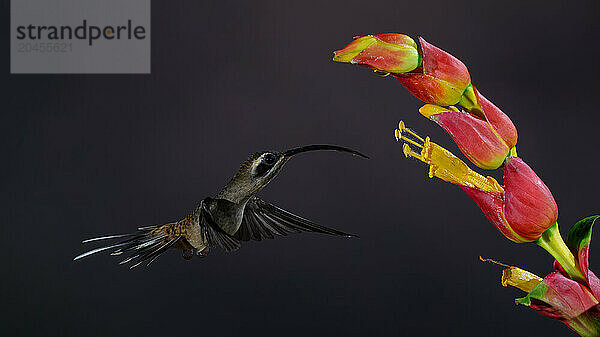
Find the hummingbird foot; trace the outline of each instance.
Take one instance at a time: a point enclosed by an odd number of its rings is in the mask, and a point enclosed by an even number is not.
[[[195,248],[189,248],[191,249],[187,249],[183,250],[182,255],[182,257],[186,260],[190,260],[195,254]]]
[[[197,255],[202,258],[207,256],[209,252],[209,248],[205,248],[205,249],[197,251]]]

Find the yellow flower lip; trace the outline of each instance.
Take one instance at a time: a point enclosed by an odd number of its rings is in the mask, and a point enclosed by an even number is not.
[[[429,119],[433,116],[443,113],[448,112],[458,112],[457,108],[453,106],[450,107],[450,109],[441,106],[430,104],[426,104],[419,109],[419,112],[425,117]]]
[[[520,289],[528,293],[538,284],[544,280],[533,273],[510,265],[510,267],[503,269],[502,275],[501,284],[505,287],[509,285]]]
[[[406,157],[413,157],[429,165],[429,178],[437,177],[448,182],[484,191],[505,192],[502,187],[493,177],[485,177],[469,168],[464,162],[449,151],[435,143],[431,141],[429,137],[422,138],[413,131],[406,127],[404,122],[400,121],[398,127],[395,131],[395,136],[398,141],[404,141],[403,150]],[[421,152],[416,152],[411,146],[419,148]]]
[[[517,267],[507,265],[496,261],[491,259],[485,259],[480,256],[480,260],[484,262],[489,262],[500,266],[505,267],[502,272],[501,284],[505,287],[509,285],[517,288],[527,293],[528,293],[538,284],[544,280],[542,278],[530,272]]]

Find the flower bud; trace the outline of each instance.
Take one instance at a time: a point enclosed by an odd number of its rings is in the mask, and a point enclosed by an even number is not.
[[[475,117],[467,112],[448,109],[435,105],[427,104],[418,110],[422,115],[435,122],[443,128],[453,139],[463,154],[472,162],[479,167],[485,169],[495,169],[501,166],[510,150],[508,146],[501,140],[486,120]]]
[[[379,72],[392,73],[402,73],[411,71],[418,67],[419,63],[419,55],[416,44],[413,39],[403,34],[387,33],[385,34],[369,35],[357,38],[351,43],[342,49],[334,52],[334,61],[356,64],[367,66]]]
[[[473,87],[471,87],[476,98],[477,106],[466,110],[473,115],[477,116],[478,114],[486,120],[490,126],[498,136],[506,145],[509,148],[516,146],[518,136],[516,128],[508,116],[486,98],[477,90]]]
[[[468,112],[479,118],[487,120],[510,149],[516,142],[516,130],[508,117],[499,109],[477,92],[471,83],[470,75],[465,65],[455,57],[439,48],[427,42],[423,38],[419,38],[420,47],[408,36],[395,33],[382,34],[359,37],[342,49],[334,52],[334,61],[356,64],[368,67],[380,74],[394,76],[414,95],[426,103],[444,106],[460,105]]]
[[[508,157],[505,162],[504,169],[504,182],[505,186],[504,207],[506,219],[515,232],[525,239],[533,241],[540,237],[542,233],[556,222],[558,217],[558,209],[555,201],[549,189],[530,167],[518,157]]]
[[[517,141],[517,131],[511,120],[498,108],[477,91],[474,87],[470,86],[468,91],[473,103],[468,110],[459,111],[454,107],[447,109],[439,106],[428,104],[424,106],[419,110],[422,115],[437,123],[450,135],[457,144],[462,152],[477,166],[484,169],[495,169],[500,167]]]
[[[543,233],[555,223],[558,217],[558,209],[555,201],[548,188],[528,165],[517,157],[507,157],[504,167],[504,193],[484,191],[467,187],[461,186],[474,200],[482,210],[486,216],[507,238],[518,243],[535,241],[541,237]]]
[[[439,105],[453,105],[458,104],[465,91],[469,86],[471,81],[469,73],[465,65],[459,60],[450,54],[435,46],[430,44],[420,37],[419,40],[421,47],[422,66],[420,70],[406,74],[396,74],[395,76],[411,93],[424,102]]]

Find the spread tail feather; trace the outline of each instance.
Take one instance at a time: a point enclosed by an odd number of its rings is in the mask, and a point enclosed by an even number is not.
[[[86,243],[105,240],[123,239],[117,243],[94,249],[79,255],[72,260],[76,261],[101,252],[113,250],[110,254],[114,256],[123,255],[127,257],[118,264],[124,264],[131,263],[130,270],[147,261],[148,266],[165,251],[174,245],[182,237],[170,235],[170,227],[177,223],[171,223],[160,226],[152,226],[140,227],[136,233],[128,234],[109,235],[85,240],[81,243]]]

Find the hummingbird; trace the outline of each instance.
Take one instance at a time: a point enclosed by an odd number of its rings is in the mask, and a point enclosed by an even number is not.
[[[119,264],[128,264],[132,269],[143,263],[149,265],[168,249],[173,248],[181,250],[184,258],[189,260],[195,255],[205,258],[210,248],[217,247],[229,252],[239,249],[242,242],[252,240],[258,241],[300,232],[313,232],[346,237],[358,237],[357,235],[322,226],[258,198],[256,194],[277,176],[283,167],[292,157],[305,152],[329,150],[347,153],[368,159],[367,156],[355,150],[335,145],[320,144],[300,147],[281,152],[265,151],[251,154],[241,165],[238,171],[224,188],[215,197],[207,197],[200,201],[197,207],[184,218],[175,222],[138,228],[136,232],[127,234],[108,235],[84,240],[83,244],[100,241],[113,243],[86,252],[75,257],[74,261],[102,252],[110,251],[113,256],[126,256]]]

